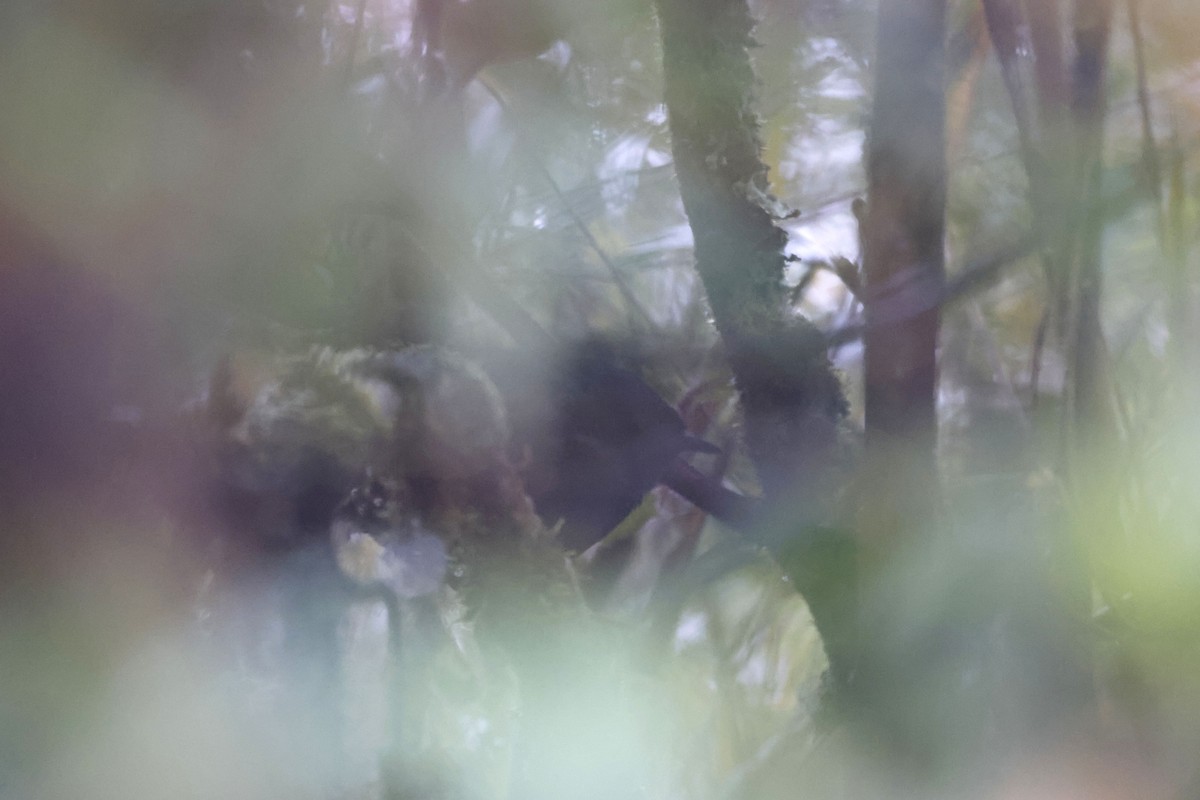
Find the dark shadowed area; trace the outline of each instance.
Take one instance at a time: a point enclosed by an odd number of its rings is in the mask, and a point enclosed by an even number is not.
[[[0,800],[199,797],[395,800],[1174,799],[1200,794],[1200,315],[1200,92],[1200,14],[1191,0],[14,0],[0,4]]]

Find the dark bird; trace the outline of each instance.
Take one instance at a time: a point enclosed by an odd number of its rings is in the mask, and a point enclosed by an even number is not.
[[[561,520],[560,540],[566,548],[582,553],[619,525],[657,484],[685,477],[682,494],[703,507],[716,506],[732,492],[710,485],[699,472],[691,468],[679,457],[690,452],[717,452],[717,447],[688,434],[679,413],[639,376],[618,364],[611,350],[592,341],[571,348],[559,359],[504,358],[489,365],[494,378],[506,400],[517,445],[526,448],[526,487],[542,519],[552,526]]]

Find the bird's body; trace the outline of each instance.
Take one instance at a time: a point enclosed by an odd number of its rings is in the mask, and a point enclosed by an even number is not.
[[[559,539],[566,548],[580,553],[605,537],[641,503],[647,492],[660,482],[676,459],[686,451],[708,448],[688,435],[679,413],[637,374],[617,364],[611,353],[598,344],[584,343],[556,359],[505,358],[499,368],[493,364],[493,375],[508,401],[516,442],[529,450],[525,484],[538,512],[549,526],[562,522]]]

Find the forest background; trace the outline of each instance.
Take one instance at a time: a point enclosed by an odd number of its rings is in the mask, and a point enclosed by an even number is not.
[[[1196,264],[1199,10],[1188,0],[472,0],[190,0],[6,3],[0,14],[0,734],[0,797],[469,797],[1195,797],[1200,791],[1200,538]],[[682,456],[694,507],[660,469],[601,547],[551,568],[518,546],[495,557],[496,583],[556,599],[490,595],[502,633],[489,645],[485,620],[443,598],[431,630],[409,597],[363,598],[313,581],[292,548],[237,544],[207,506],[213,459],[283,363],[319,352],[384,352],[432,342],[480,365],[500,388],[515,433],[538,431],[540,410],[563,402],[560,378],[596,348],[617,372],[614,425],[626,431],[650,386],[714,452]],[[537,535],[561,562],[570,527],[557,527],[544,502]],[[641,468],[621,449],[601,483]],[[293,502],[298,495],[255,476],[254,492]],[[536,479],[515,451],[510,465],[537,501]],[[245,407],[222,407],[225,389],[249,392]]]

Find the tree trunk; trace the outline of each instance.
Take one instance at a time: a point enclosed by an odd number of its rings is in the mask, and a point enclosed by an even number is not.
[[[970,703],[946,676],[962,670],[955,653],[929,646],[913,629],[915,587],[933,578],[910,559],[914,551],[933,562],[930,544],[940,521],[936,442],[937,348],[944,283],[946,0],[883,0],[880,6],[873,108],[866,155],[868,198],[864,232],[866,461],[859,497],[859,535],[862,582],[860,641],[852,717],[874,745],[894,759],[900,774],[921,780],[937,775],[947,755],[965,744],[951,739],[966,733],[959,720]],[[950,640],[961,634],[950,621],[937,621],[938,636]]]
[[[1077,216],[1071,233],[1077,238],[1067,265],[1069,290],[1067,330],[1068,378],[1068,434],[1073,440],[1068,446],[1090,450],[1097,437],[1114,431],[1115,419],[1108,405],[1111,400],[1107,370],[1107,358],[1100,318],[1101,276],[1100,264],[1103,227],[1101,192],[1104,122],[1107,111],[1105,96],[1105,74],[1112,15],[1112,0],[1076,0],[1074,34],[1076,49],[1073,79],[1072,117],[1077,147],[1072,164],[1073,198]]]
[[[945,135],[945,0],[884,0],[880,12],[875,97],[867,153],[868,201],[864,246],[867,328],[865,339],[866,431],[869,475],[864,534],[867,540],[886,538],[905,529],[915,530],[928,521],[936,495],[936,353],[944,279]]]
[[[828,358],[824,337],[809,321],[791,315],[783,281],[786,235],[763,204],[768,195],[767,169],[760,157],[759,121],[752,108],[754,75],[748,53],[753,23],[746,0],[656,0],[662,32],[665,92],[675,164],[683,201],[694,235],[696,264],[742,400],[749,448],[767,499],[777,508],[771,523],[760,527],[761,540],[773,549],[807,601],[823,637],[836,683],[850,671],[842,642],[847,640],[846,595],[852,579],[841,567],[840,548],[812,534],[816,526],[827,522],[840,420],[847,409],[841,386]]]

